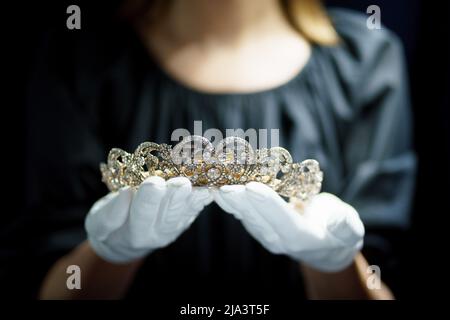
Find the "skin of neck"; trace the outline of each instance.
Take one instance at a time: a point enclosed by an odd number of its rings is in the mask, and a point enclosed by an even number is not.
[[[303,68],[311,52],[309,44],[290,23],[285,14],[279,0],[173,0],[153,24],[137,26],[138,32],[153,58],[170,76],[186,86],[205,92],[255,92],[278,86],[289,81]]]
[[[279,0],[173,0],[169,7],[169,9],[163,23],[163,27],[172,37],[180,42],[212,42],[226,44],[230,45],[239,43],[255,34],[284,33],[288,30],[291,32],[295,32],[289,23],[283,11]]]

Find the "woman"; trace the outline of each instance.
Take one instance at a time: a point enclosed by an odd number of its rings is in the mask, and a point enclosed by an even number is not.
[[[204,293],[232,290],[233,294],[273,296],[288,292],[291,297],[328,298],[392,299],[393,295],[384,283],[376,291],[367,287],[367,264],[378,264],[380,260],[368,261],[361,253],[364,231],[360,218],[370,228],[403,227],[407,224],[415,164],[410,144],[410,122],[408,95],[401,47],[396,37],[385,29],[372,31],[367,29],[364,16],[341,10],[326,12],[316,0],[190,1],[174,0],[167,3],[127,3],[122,10],[132,24],[118,23],[68,36],[45,45],[30,87],[29,134],[30,143],[29,184],[29,210],[34,227],[33,253],[47,266],[39,291],[39,298],[96,298],[193,296],[194,289]],[[98,167],[112,146],[131,151],[143,140],[170,144],[170,135],[176,128],[191,128],[195,120],[203,120],[203,128],[233,128],[280,129],[280,145],[288,149],[297,161],[307,158],[317,159],[324,171],[324,193],[313,199],[305,212],[310,219],[299,222],[286,202],[259,183],[243,186],[227,186],[213,192],[193,188],[182,177],[167,181],[154,177],[147,179],[136,193],[128,188],[108,195],[99,178]],[[67,290],[66,271],[68,265],[79,265],[82,271],[82,290]],[[390,239],[374,236],[384,249]],[[163,223],[169,214],[176,223]],[[82,231],[85,222],[87,235]]]

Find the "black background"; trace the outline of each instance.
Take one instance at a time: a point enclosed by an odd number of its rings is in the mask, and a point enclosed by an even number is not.
[[[448,253],[445,221],[450,212],[450,102],[449,97],[450,85],[449,44],[450,18],[449,1],[393,0],[389,1],[337,0],[327,2],[328,5],[350,8],[364,12],[369,5],[376,4],[381,8],[381,18],[384,25],[398,34],[404,43],[408,63],[415,124],[414,138],[419,164],[412,225],[403,240],[401,264],[398,268],[396,283],[397,297],[401,299],[440,297],[436,289],[444,286],[442,281],[450,270],[445,260]],[[10,228],[22,207],[22,197],[26,177],[22,174],[20,162],[25,156],[22,138],[26,129],[24,123],[24,107],[25,87],[30,68],[33,63],[34,51],[45,32],[52,28],[66,29],[66,7],[71,4],[79,4],[82,12],[82,30],[109,17],[117,6],[118,0],[105,2],[97,1],[41,1],[16,3],[13,8],[4,8],[3,13],[6,21],[3,51],[7,56],[4,60],[7,72],[3,76],[7,83],[2,108],[2,140],[4,148],[3,167],[12,168],[1,173],[8,182],[2,220],[5,228]],[[8,290],[18,290],[27,284],[6,274],[0,274],[3,288],[2,295],[8,295]],[[0,232],[1,250],[7,251],[9,242],[23,241],[24,234],[11,235],[6,232]],[[28,272],[32,272],[32,262],[29,262]]]

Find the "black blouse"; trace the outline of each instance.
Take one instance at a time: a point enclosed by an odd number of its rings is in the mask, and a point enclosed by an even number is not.
[[[370,31],[366,26],[366,17],[350,11],[332,9],[330,13],[342,42],[336,47],[314,46],[310,59],[302,71],[287,83],[272,89],[248,94],[218,94],[204,93],[185,86],[164,73],[150,57],[131,29],[121,23],[62,36],[57,33],[49,35],[39,51],[28,93],[27,211],[18,223],[25,231],[27,241],[16,249],[14,256],[31,256],[35,265],[33,288],[38,288],[39,282],[52,263],[86,239],[84,219],[92,204],[108,192],[100,178],[99,163],[105,160],[110,147],[118,147],[132,152],[141,141],[170,143],[173,129],[185,128],[192,132],[194,121],[202,120],[204,130],[215,127],[225,132],[226,128],[280,129],[280,145],[290,150],[295,161],[311,158],[317,159],[324,171],[324,191],[334,193],[357,209],[367,228],[366,247],[368,261],[382,267],[392,265],[395,255],[389,231],[408,227],[410,203],[414,181],[415,158],[411,148],[411,129],[410,108],[402,47],[396,36],[386,29]],[[172,244],[151,254],[139,272],[129,293],[130,297],[150,298],[154,293],[163,298],[198,292],[208,293],[233,290],[235,295],[250,294],[279,295],[282,291],[302,297],[303,287],[298,265],[287,257],[270,254],[247,233],[240,223],[213,203],[203,211],[193,225]]]

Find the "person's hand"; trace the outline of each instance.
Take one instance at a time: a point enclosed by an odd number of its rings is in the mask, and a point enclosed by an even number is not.
[[[192,187],[190,181],[184,177],[176,177],[167,181],[157,176],[146,178],[136,191],[128,187],[109,194],[97,201],[92,207],[85,220],[85,226],[90,244],[94,251],[105,260],[114,263],[125,263],[145,256],[155,249],[166,246],[175,240],[182,232],[188,228],[203,208],[213,200],[207,188]]]
[[[251,182],[246,185],[232,185],[224,186],[214,192],[214,199],[223,210],[234,215],[237,219],[241,220],[246,230],[268,250],[276,254],[285,254],[314,268],[321,271],[332,272],[342,270],[350,264],[356,254],[361,248],[363,243],[364,227],[355,209],[335,196],[327,193],[317,194],[304,208],[304,212],[300,213],[295,204],[284,200],[272,189],[268,186],[257,182]]]

